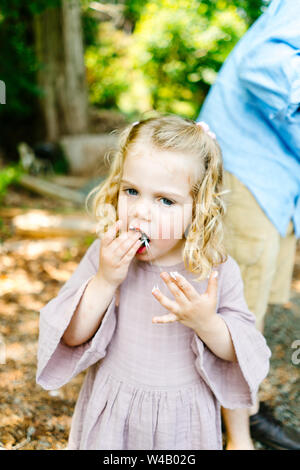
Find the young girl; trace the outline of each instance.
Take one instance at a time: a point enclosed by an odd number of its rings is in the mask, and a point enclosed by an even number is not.
[[[220,406],[235,408],[252,406],[260,383],[268,372],[270,352],[262,335],[256,330],[254,316],[249,312],[243,296],[243,285],[237,263],[225,253],[222,244],[222,219],[224,207],[221,197],[223,170],[220,150],[214,136],[205,124],[174,116],[165,116],[147,119],[129,126],[122,134],[119,149],[114,158],[108,178],[94,190],[93,209],[99,220],[98,230],[100,237],[91,245],[74,273],[56,297],[41,310],[37,381],[44,389],[55,389],[65,384],[82,370],[88,369],[75,409],[67,449],[142,449],[147,450],[168,449],[222,449]]]

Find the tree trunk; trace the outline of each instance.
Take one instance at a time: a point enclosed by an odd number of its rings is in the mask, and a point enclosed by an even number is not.
[[[43,93],[40,102],[46,130],[46,140],[51,141],[56,141],[63,135],[69,135],[85,133],[88,127],[87,100],[82,31],[81,23],[80,0],[61,0],[61,6],[57,8],[49,8],[40,14],[35,16],[34,23],[36,51],[38,58],[42,65],[38,73],[38,83]]]

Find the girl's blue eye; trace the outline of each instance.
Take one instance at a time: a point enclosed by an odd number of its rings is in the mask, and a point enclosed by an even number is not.
[[[128,188],[130,189],[126,189],[125,192],[130,191],[135,191],[136,193],[136,190],[132,188]],[[130,192],[130,194],[131,194],[131,193]]]
[[[174,204],[175,203],[166,198],[161,198],[164,200],[169,202],[167,204],[163,204],[169,206],[170,206]]]
[[[160,199],[168,202],[163,204],[163,205],[171,207],[169,206],[171,206],[175,203],[174,202],[166,198],[163,197]],[[136,190],[132,188],[127,188],[129,189],[124,189],[124,192],[129,195],[133,195],[134,196],[135,194],[132,194],[131,191],[135,192],[136,193],[138,192]]]

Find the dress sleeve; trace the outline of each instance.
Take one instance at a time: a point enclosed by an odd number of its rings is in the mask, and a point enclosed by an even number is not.
[[[211,352],[195,333],[192,340],[192,348],[196,356],[195,366],[200,375],[210,388],[222,406],[226,408],[246,408],[254,405],[258,387],[269,371],[269,360],[271,353],[262,334],[255,328],[255,317],[248,309],[243,293],[243,283],[237,263],[230,256],[219,272],[219,299],[218,312],[224,320],[230,333],[237,359],[236,363],[221,359]]]
[[[116,293],[112,298],[97,332],[89,341],[79,346],[69,347],[62,341],[62,337],[76,309],[87,286],[98,270],[100,239],[92,243],[73,274],[59,292],[57,296],[42,308],[40,312],[38,352],[37,383],[47,390],[55,389],[64,385],[79,373],[105,356],[107,347],[112,337],[116,324],[115,306],[116,308]]]

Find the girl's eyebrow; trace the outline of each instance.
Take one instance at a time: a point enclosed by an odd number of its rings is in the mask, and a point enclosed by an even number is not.
[[[171,192],[173,191],[164,190],[163,190],[156,191],[156,194],[163,194],[184,199],[184,196],[182,194]],[[122,178],[121,183],[126,183],[132,186],[138,187],[135,184],[123,179]]]

